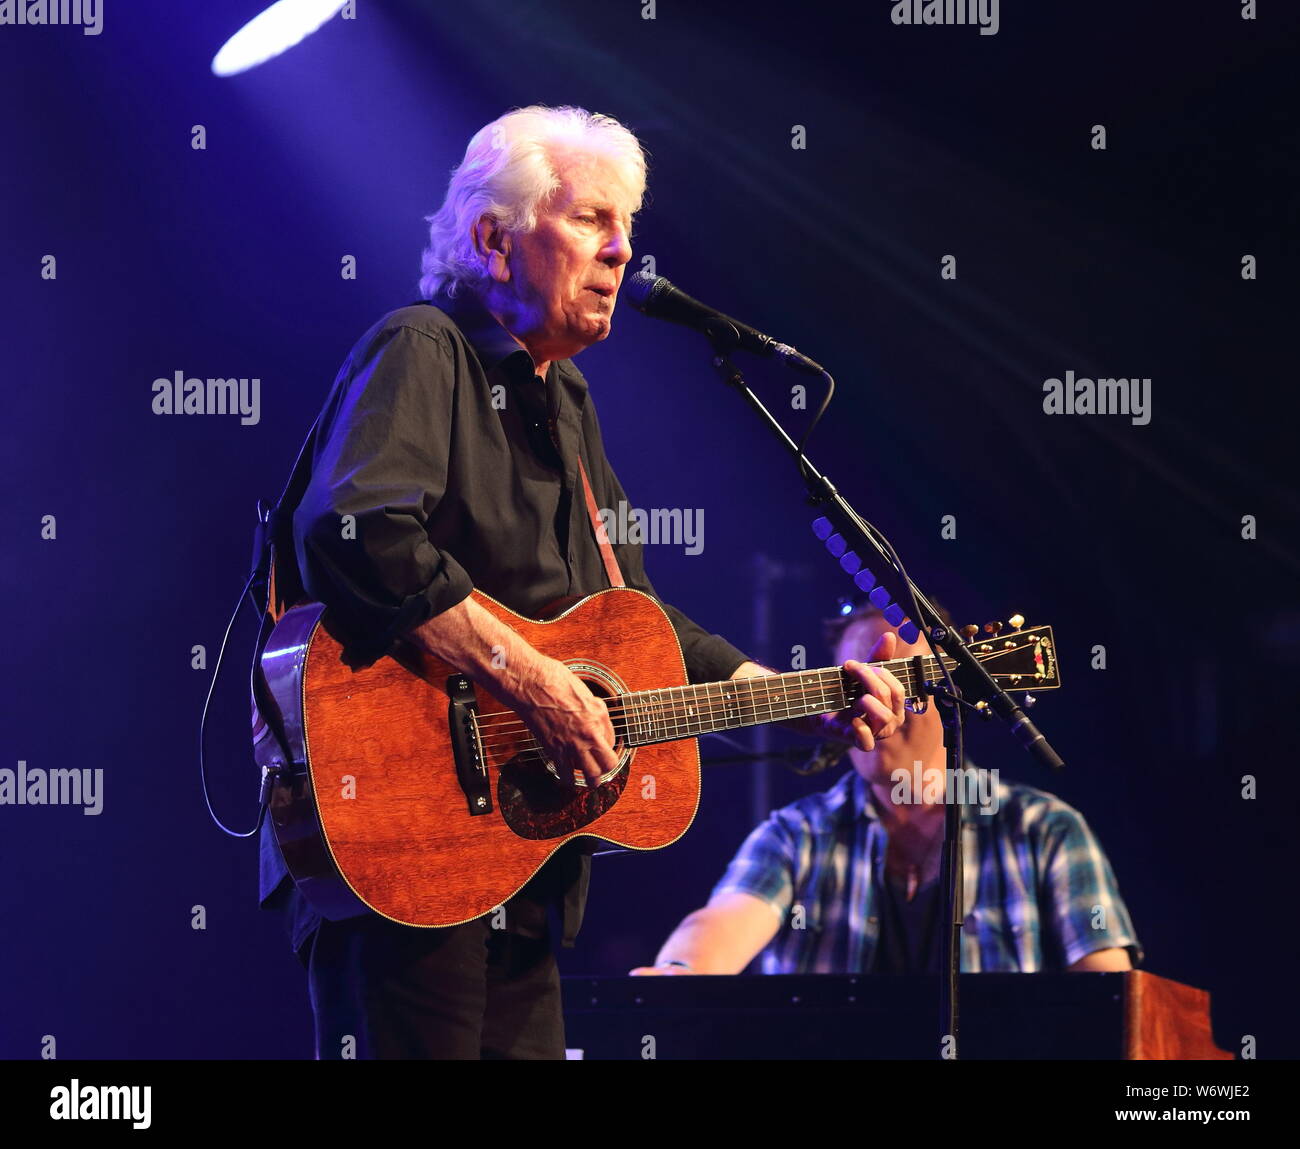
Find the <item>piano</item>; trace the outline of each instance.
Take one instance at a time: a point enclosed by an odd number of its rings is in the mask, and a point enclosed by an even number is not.
[[[933,976],[809,975],[691,976],[562,978],[569,1056],[587,1059],[642,1059],[650,1036],[656,1059],[937,1059],[939,1055],[939,984]],[[964,1059],[1064,1059],[1233,1060],[1233,1054],[1217,1047],[1212,1036],[1209,993],[1142,971],[1120,973],[970,974],[961,975],[959,1056]]]

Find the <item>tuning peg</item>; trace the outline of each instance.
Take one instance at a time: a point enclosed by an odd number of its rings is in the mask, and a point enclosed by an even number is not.
[[[1036,705],[1037,700],[1035,696],[1028,692],[1023,695],[1023,703],[1026,708]]]
[[[1025,621],[1024,616],[1018,613],[1013,615],[1008,619],[1008,624],[1018,632],[1023,626]]]
[[[1000,633],[1003,624],[999,621],[995,620],[986,623],[983,628],[985,632],[995,637]]]
[[[966,644],[970,644],[978,633],[980,628],[974,624],[970,624],[960,628],[960,632],[964,639]]]

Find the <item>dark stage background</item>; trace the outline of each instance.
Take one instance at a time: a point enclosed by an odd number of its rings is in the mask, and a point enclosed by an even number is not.
[[[1212,991],[1218,1043],[1236,1051],[1253,1034],[1260,1058],[1294,1057],[1296,786],[1291,735],[1300,670],[1294,423],[1295,8],[1263,2],[1258,21],[1242,21],[1237,2],[1002,3],[1000,32],[893,26],[888,3],[669,3],[644,20],[641,0],[368,1],[271,63],[229,80],[210,74],[211,55],[260,3],[106,2],[101,36],[69,28],[0,27],[0,294],[6,408],[4,768],[103,768],[104,810],[0,805],[0,1057],[37,1058],[48,1034],[63,1058],[310,1057],[306,982],[277,920],[256,910],[256,849],[213,828],[197,788],[196,723],[223,628],[245,575],[255,500],[273,497],[345,353],[380,313],[413,300],[426,224],[472,131],[514,105],[575,103],[623,118],[651,151],[650,195],[633,246],[685,289],[814,355],[838,377],[838,396],[809,450],[853,502],[890,535],[920,582],[966,623],[1021,613],[1056,627],[1065,685],[1035,712],[1070,768],[1047,778],[995,727],[971,731],[975,759],[1079,806],[1109,852],[1153,971]],[[702,339],[620,307],[612,338],[582,355],[614,466],[639,505],[704,509],[704,553],[652,546],[646,562],[662,593],[707,626],[780,666],[798,643],[820,664],[819,623],[849,581],[813,540],[794,467],[710,369]],[[710,769],[697,826],[668,851],[597,860],[587,926],[564,971],[613,975],[650,960],[671,925],[701,903],[755,818],[751,766]],[[247,618],[216,705],[211,751],[215,800],[227,820],[250,827],[257,784],[246,741]],[[1151,420],[1044,414],[1041,384],[1065,374],[1152,378]],[[154,415],[151,382],[175,375],[260,378],[260,419]],[[797,429],[786,373],[755,362],[749,378]],[[752,643],[759,569],[775,565],[769,647]],[[825,785],[772,770],[766,808]]]

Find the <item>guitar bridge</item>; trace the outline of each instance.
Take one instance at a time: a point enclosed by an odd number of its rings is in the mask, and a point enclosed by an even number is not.
[[[447,679],[449,733],[458,780],[466,796],[468,811],[471,816],[480,816],[491,812],[493,808],[490,781],[477,726],[477,703],[472,684],[466,676],[457,674]]]

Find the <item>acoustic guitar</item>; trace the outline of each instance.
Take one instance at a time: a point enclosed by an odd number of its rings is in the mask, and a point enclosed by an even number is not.
[[[696,817],[701,787],[698,735],[846,709],[863,691],[840,667],[689,685],[680,644],[667,615],[653,597],[629,588],[610,588],[574,602],[546,620],[525,618],[476,590],[475,600],[541,652],[567,664],[610,709],[618,764],[593,787],[578,775],[567,785],[521,718],[458,669],[407,643],[363,670],[347,666],[323,605],[301,602],[279,618],[262,656],[271,726],[255,717],[255,750],[271,784],[269,816],[288,868],[306,898],[332,920],[371,910],[403,924],[431,927],[456,925],[483,915],[515,894],[564,843],[583,835],[634,850],[655,850],[679,840]],[[971,649],[1004,687],[1038,691],[1060,685],[1051,628],[1044,626],[987,636]],[[916,656],[881,662],[899,678],[911,700],[924,697],[924,683],[942,678],[936,656]]]

